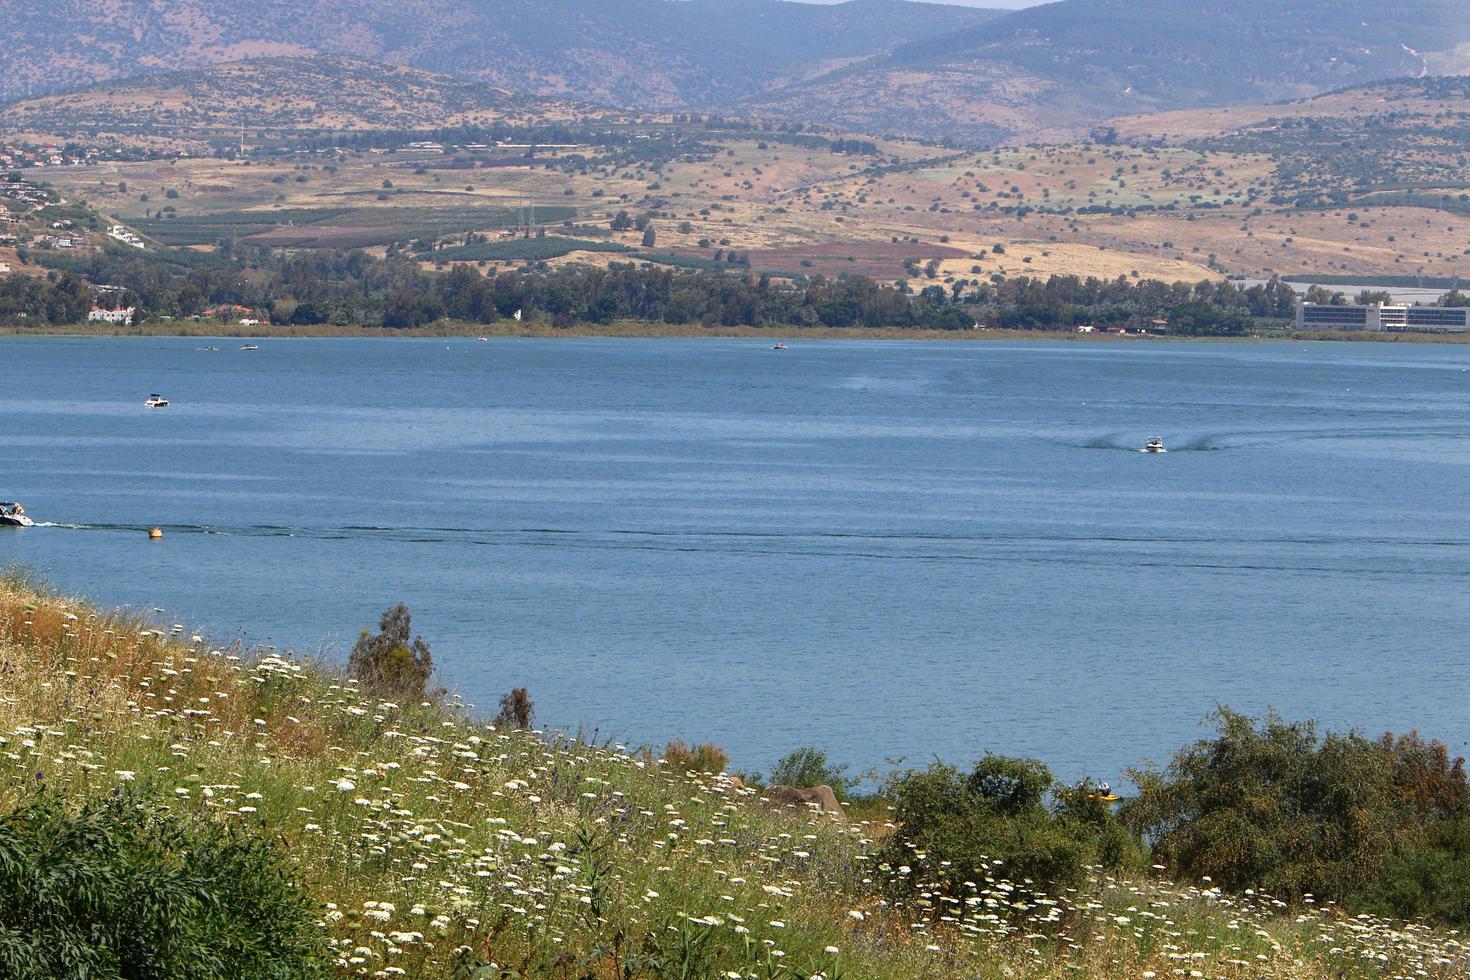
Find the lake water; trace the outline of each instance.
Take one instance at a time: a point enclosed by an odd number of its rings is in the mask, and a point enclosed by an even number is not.
[[[1470,615],[1470,347],[1396,344],[1277,344],[797,342],[783,354],[756,340],[266,340],[252,353],[232,341],[185,339],[0,339],[0,495],[61,526],[0,530],[0,563],[23,561],[61,587],[108,603],[163,608],[162,623],[343,657],[357,631],[393,601],[407,602],[446,682],[486,708],[511,686],[529,686],[544,724],[596,728],[635,745],[678,737],[726,745],[736,767],[761,768],[792,747],[815,743],[855,766],[971,760],[986,750],[1045,757],[1061,775],[1106,777],[1193,740],[1216,703],[1376,731],[1416,728],[1465,750],[1468,719],[1463,655]],[[1153,434],[1168,440],[1166,456],[1136,451]],[[142,407],[152,390],[173,399],[166,411]]]

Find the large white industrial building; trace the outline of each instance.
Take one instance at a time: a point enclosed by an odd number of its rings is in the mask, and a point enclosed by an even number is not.
[[[1470,332],[1470,308],[1396,305],[1328,305],[1302,302],[1298,305],[1296,323],[1297,329],[1340,330],[1362,330],[1378,332]]]

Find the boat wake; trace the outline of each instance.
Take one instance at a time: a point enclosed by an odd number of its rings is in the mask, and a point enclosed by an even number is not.
[[[1231,437],[1224,434],[1198,437],[1180,442],[1168,441],[1167,452],[1210,452],[1238,448],[1238,444],[1230,442]],[[1120,434],[1111,434],[1080,443],[1063,443],[1076,448],[1123,451],[1130,452],[1149,452],[1144,447],[1144,440]]]
[[[847,561],[994,564],[1119,566],[1255,571],[1292,571],[1373,576],[1388,574],[1464,577],[1467,566],[1445,550],[1470,549],[1470,539],[1346,537],[1336,535],[1284,537],[1275,532],[1223,536],[1207,532],[1146,530],[1097,533],[1058,532],[974,533],[860,533],[815,529],[777,531],[731,530],[698,532],[629,528],[458,528],[343,526],[310,527],[187,525],[163,525],[167,538],[191,534],[359,543],[370,541],[396,545],[430,544],[460,548],[577,550],[590,552],[633,551],[685,556],[700,553],[764,561],[773,557],[834,558]],[[77,530],[143,534],[146,525],[70,525]],[[1389,548],[1384,562],[1366,564],[1357,559],[1367,544]]]

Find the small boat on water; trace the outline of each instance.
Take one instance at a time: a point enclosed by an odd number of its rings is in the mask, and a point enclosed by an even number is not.
[[[165,408],[169,406],[168,399],[156,393],[151,393],[145,402],[145,406],[149,408]]]
[[[243,351],[256,351],[260,349],[258,345],[252,344],[247,344],[239,348]]]
[[[483,342],[488,342],[488,336],[479,336],[476,341]]]
[[[788,350],[788,346],[783,343],[778,342],[774,345],[772,349],[778,351],[783,351]]]
[[[1148,453],[1158,454],[1167,452],[1161,437],[1156,436],[1149,439],[1142,451]]]
[[[25,513],[24,509],[20,503],[0,501],[0,525],[26,527],[34,526],[34,521]]]

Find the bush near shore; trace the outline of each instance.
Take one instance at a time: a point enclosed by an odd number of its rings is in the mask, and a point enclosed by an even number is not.
[[[12,855],[18,820],[72,821],[81,827],[111,806],[130,806],[168,824],[181,842],[241,842],[240,873],[278,878],[285,890],[219,883],[234,864],[210,863],[209,895],[253,894],[267,913],[256,926],[292,937],[302,958],[343,976],[634,978],[690,977],[829,978],[1459,976],[1470,967],[1470,954],[1455,931],[1343,911],[1329,901],[1228,893],[1212,882],[1177,883],[1127,853],[1081,852],[1076,877],[1054,887],[1021,870],[1026,851],[999,849],[1006,819],[1052,834],[1047,821],[1105,824],[1114,818],[1101,809],[1068,814],[1064,802],[1039,803],[1048,776],[998,763],[961,782],[977,808],[1008,800],[988,815],[998,847],[963,836],[971,871],[959,879],[899,815],[844,822],[767,810],[731,781],[622,749],[479,720],[452,697],[400,703],[378,697],[334,670],[269,651],[214,648],[179,625],[158,626],[11,582],[0,583],[0,811],[15,813],[0,835],[0,866]],[[0,957],[32,940],[34,902],[63,906],[77,899],[71,879],[39,880],[34,897],[0,900]],[[152,977],[291,976],[298,972],[167,959],[160,953]],[[14,976],[132,976],[138,972],[39,965]],[[152,854],[122,847],[116,867],[150,866],[174,852],[168,844]],[[245,948],[261,950],[262,935],[237,922],[222,933]],[[1006,778],[1025,783],[1020,795],[1003,792]]]

